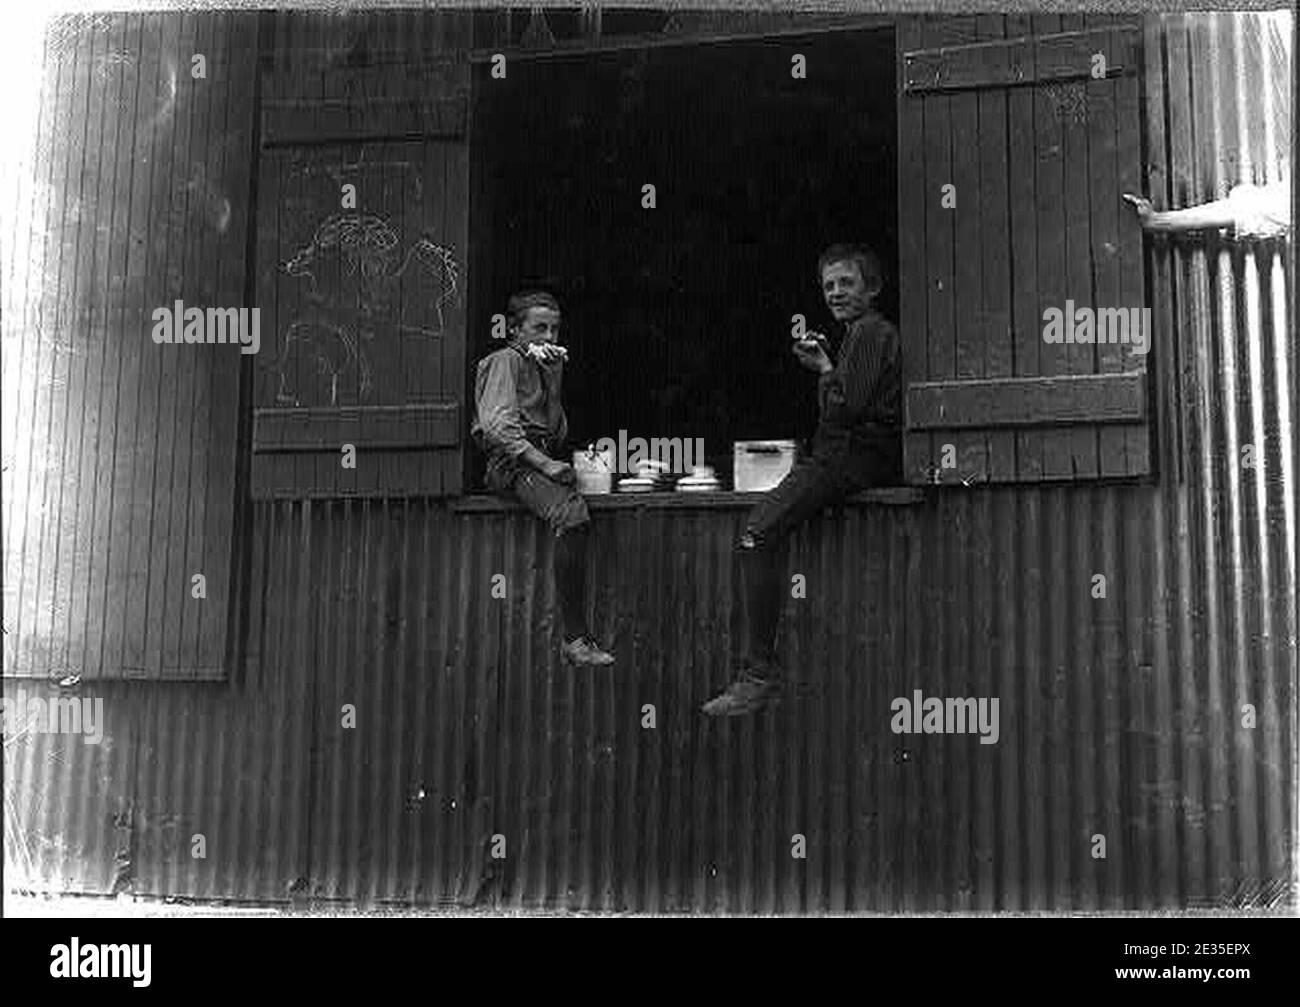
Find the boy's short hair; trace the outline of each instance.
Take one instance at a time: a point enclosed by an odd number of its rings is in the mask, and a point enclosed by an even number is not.
[[[824,250],[819,258],[817,266],[817,280],[820,285],[827,265],[838,262],[853,262],[857,264],[861,276],[867,287],[879,289],[883,284],[883,278],[878,257],[870,247],[864,244],[837,243],[831,245]]]
[[[545,291],[525,291],[512,294],[507,302],[509,326],[518,326],[524,322],[530,309],[538,307],[548,308],[558,313],[560,309],[558,302],[553,295]]]

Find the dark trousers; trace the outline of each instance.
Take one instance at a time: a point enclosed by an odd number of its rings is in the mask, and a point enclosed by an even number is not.
[[[575,487],[559,483],[530,468],[520,468],[514,475],[488,479],[489,485],[498,492],[518,500],[533,513],[545,520],[555,536],[555,579],[564,639],[569,640],[589,633],[586,619],[587,597],[586,560],[589,514],[585,501]]]
[[[774,668],[776,664],[776,630],[786,586],[782,581],[789,535],[801,524],[847,496],[873,486],[895,484],[901,477],[901,443],[894,439],[872,443],[844,457],[829,455],[802,461],[749,512],[741,539],[737,544],[746,599],[748,628],[743,655],[752,664]]]

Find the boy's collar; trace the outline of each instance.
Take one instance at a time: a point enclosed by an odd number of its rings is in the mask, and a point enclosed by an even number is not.
[[[862,313],[842,323],[841,331],[846,334],[857,324],[866,321],[879,317],[879,314],[873,306],[868,306]]]

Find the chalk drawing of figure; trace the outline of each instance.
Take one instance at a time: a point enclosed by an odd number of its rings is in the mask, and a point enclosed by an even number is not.
[[[313,371],[321,382],[309,404],[320,404],[327,391],[330,406],[345,403],[366,401],[373,387],[373,371],[364,346],[384,329],[439,336],[444,326],[443,306],[458,293],[458,266],[451,252],[426,236],[419,237],[402,256],[399,237],[389,224],[375,215],[353,214],[330,215],[316,229],[312,241],[280,266],[286,274],[306,281],[305,303],[285,325],[279,353],[267,368],[278,377],[276,404],[300,405],[304,391],[296,379]],[[403,300],[416,300],[414,293],[431,286],[435,295],[426,309],[436,318],[436,328],[402,323]],[[403,297],[403,275],[411,272],[404,282],[408,297]]]

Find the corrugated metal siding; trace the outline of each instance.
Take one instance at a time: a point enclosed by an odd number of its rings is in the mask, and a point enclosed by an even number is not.
[[[573,673],[555,662],[552,583],[530,573],[549,562],[549,542],[527,515],[457,514],[426,504],[265,505],[256,520],[265,560],[255,588],[253,650],[246,676],[231,686],[162,686],[109,696],[111,746],[28,744],[15,775],[31,781],[42,759],[42,788],[13,791],[31,850],[56,850],[102,833],[110,809],[133,808],[136,831],[126,870],[140,893],[282,899],[300,877],[316,897],[671,910],[1105,908],[1178,906],[1287,876],[1290,670],[1294,647],[1258,632],[1263,621],[1285,625],[1286,590],[1267,597],[1248,571],[1244,665],[1230,661],[1232,635],[1206,632],[1215,597],[1198,550],[1207,517],[1179,494],[1136,488],[948,492],[917,508],[855,507],[801,536],[790,570],[806,574],[809,598],[786,601],[785,648],[800,682],[779,709],[759,719],[719,723],[700,716],[697,705],[725,682],[728,656],[744,625],[733,599],[730,548],[740,511],[614,511],[597,514],[596,626],[621,659],[616,672]],[[890,702],[917,689],[927,696],[998,696],[1002,738],[988,747],[967,736],[893,735]],[[112,835],[38,863],[48,885],[103,891]],[[1239,703],[1259,705],[1259,729],[1236,728]],[[124,743],[133,753],[111,772],[100,761]],[[207,836],[208,860],[189,857],[194,833]],[[794,834],[807,837],[808,861],[789,856]],[[507,575],[508,599],[490,597],[495,572]],[[1092,575],[1107,574],[1107,599],[1091,598]],[[1107,836],[1107,860],[1089,855],[1095,833]],[[356,729],[341,727],[343,703],[356,705]],[[642,728],[643,704],[655,704],[657,728]],[[496,834],[506,838],[506,859],[489,856]]]
[[[1266,876],[1292,841],[1288,825],[1294,817],[1289,761],[1294,748],[1294,695],[1296,584],[1295,378],[1290,359],[1294,335],[1288,277],[1293,280],[1294,238],[1287,242],[1195,242],[1153,247],[1158,348],[1169,369],[1164,455],[1169,473],[1186,473],[1186,493],[1173,498],[1163,513],[1172,534],[1165,568],[1178,601],[1176,666],[1185,670],[1175,701],[1183,734],[1172,764],[1182,779],[1186,815],[1201,810],[1209,817],[1206,834],[1186,851],[1187,882],[1222,879],[1225,863],[1239,863],[1243,878]],[[1295,70],[1290,16],[1280,12],[1270,15],[1169,16],[1149,22],[1147,39],[1153,199],[1176,208],[1221,198],[1238,182],[1277,182],[1290,164]],[[1240,728],[1242,704],[1257,705],[1260,727],[1252,731]],[[1251,469],[1242,464],[1242,446],[1252,445],[1260,462]],[[1235,818],[1213,813],[1226,806],[1237,810]]]
[[[246,666],[229,684],[102,685],[109,728],[100,747],[39,735],[6,740],[6,856],[12,884],[107,893],[115,881],[152,894],[284,899],[298,891],[326,898],[707,911],[1181,907],[1224,898],[1268,902],[1291,878],[1296,629],[1295,375],[1288,367],[1290,245],[1204,251],[1192,245],[1150,250],[1159,340],[1153,360],[1160,380],[1162,473],[1157,486],[942,489],[914,507],[850,507],[799,534],[790,569],[807,575],[808,599],[787,599],[782,644],[799,683],[783,706],[761,717],[717,724],[696,707],[722,684],[742,627],[729,548],[740,510],[604,509],[595,514],[596,626],[621,659],[615,671],[573,673],[555,661],[553,607],[548,537],[525,514],[454,510],[429,502],[260,504],[253,510]],[[1149,147],[1164,145],[1172,206],[1210,198],[1221,181],[1177,159],[1190,105],[1245,107],[1281,67],[1229,18],[1178,16],[1150,21],[1147,56],[1167,82],[1146,124]],[[998,696],[1001,740],[983,747],[973,737],[890,733],[890,701],[920,688],[926,696]],[[1207,70],[1202,42],[1244,52],[1230,80]],[[1267,444],[1263,470],[1240,466],[1244,442]],[[1233,131],[1255,150],[1253,115],[1237,115]],[[192,834],[208,838],[208,860],[190,857]],[[491,575],[506,574],[508,598],[491,598]],[[807,837],[807,860],[790,857],[793,834]],[[1242,704],[1258,708],[1258,727],[1241,727]],[[656,705],[657,728],[640,727],[645,703]],[[343,704],[356,704],[356,729],[342,728]],[[1107,859],[1091,857],[1093,835],[1106,836]],[[490,857],[495,834],[506,837],[506,859]],[[1106,599],[1091,597],[1097,573],[1107,576]],[[1195,152],[1217,135],[1197,127]]]

